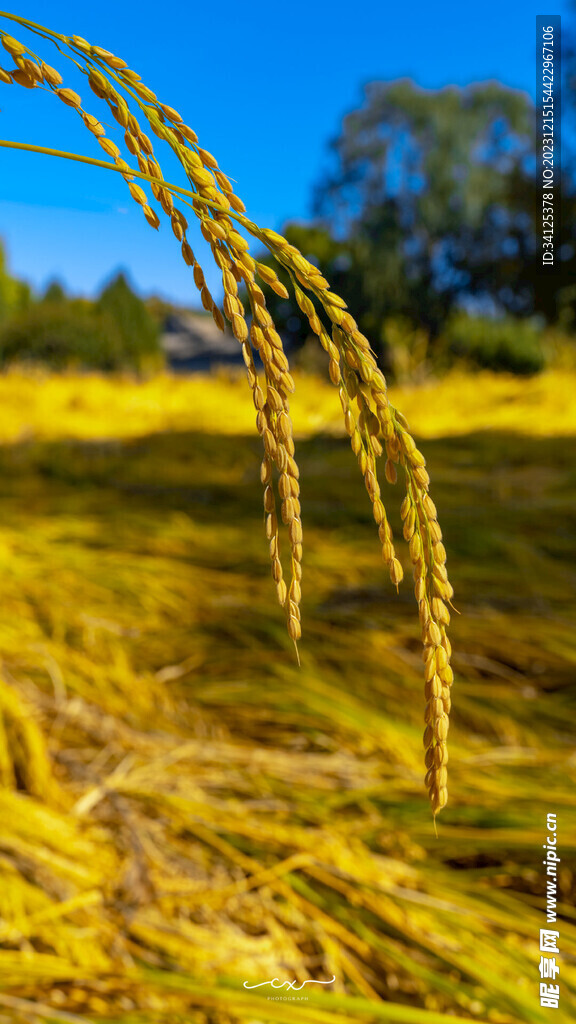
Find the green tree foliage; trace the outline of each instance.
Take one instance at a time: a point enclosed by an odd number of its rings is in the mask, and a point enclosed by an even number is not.
[[[429,336],[431,356],[450,316],[474,299],[475,307],[507,316],[503,331],[511,333],[512,317],[524,318],[538,311],[548,323],[559,323],[567,329],[576,328],[576,191],[568,167],[563,182],[562,231],[559,249],[561,268],[553,282],[540,273],[537,203],[541,191],[534,174],[534,109],[528,96],[494,82],[423,91],[408,79],[391,83],[373,82],[366,87],[364,106],[345,117],[340,136],[331,143],[333,168],[316,189],[314,224],[286,226],[286,238],[310,257],[317,256],[334,289],[350,303],[362,329],[380,352],[385,370],[393,368],[387,324],[402,323]],[[273,300],[274,312],[297,345],[304,340],[308,328],[294,303]],[[486,360],[494,360],[492,344]],[[488,319],[486,335],[494,330]]]
[[[57,304],[66,302],[67,298],[65,290],[60,281],[53,279],[48,285],[44,293],[43,302],[51,304]]]
[[[544,368],[544,354],[540,340],[541,333],[532,320],[507,317],[497,319],[473,317],[462,311],[451,316],[443,332],[440,359],[449,366],[455,361],[463,362],[469,366],[495,370],[504,370],[521,375],[530,375],[538,372]]]
[[[0,331],[0,362],[4,366],[14,363],[41,363],[57,370],[73,367],[97,369],[107,371],[120,369],[124,364],[121,335],[112,319],[96,312],[91,304],[80,301],[67,302],[41,302],[12,317]]]
[[[137,369],[151,368],[162,363],[159,339],[159,330],[157,322],[148,311],[144,303],[132,290],[124,274],[120,272],[102,291],[97,303],[97,311],[113,321],[121,339],[123,356],[127,364]]]
[[[0,365],[6,366],[12,363],[41,363],[58,370],[73,367],[112,371],[127,369],[139,371],[157,369],[163,364],[158,323],[130,287],[124,275],[120,274],[103,290],[97,302],[68,298],[61,284],[56,281],[51,282],[40,300],[33,301],[28,286],[10,276],[6,271],[2,253],[0,248]]]
[[[409,80],[390,83],[372,83],[367,87],[364,106],[345,117],[341,134],[332,144],[335,165],[331,176],[317,189],[316,210],[335,237],[352,241],[356,254],[365,254],[366,285],[363,291],[369,305],[381,289],[380,307],[392,304],[395,312],[415,318],[437,337],[449,314],[465,296],[489,302],[499,310],[522,316],[536,312],[546,290],[537,288],[539,244],[536,228],[536,199],[534,179],[534,110],[527,95],[492,82],[432,91],[419,89]],[[547,307],[546,313],[551,320],[555,312]]]
[[[31,302],[31,294],[29,286],[13,277],[8,273],[4,251],[0,244],[0,325],[5,322],[13,315],[27,308]]]

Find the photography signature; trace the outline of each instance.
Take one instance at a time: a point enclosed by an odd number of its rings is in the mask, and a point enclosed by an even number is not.
[[[336,979],[335,975],[330,981],[320,981],[313,979],[304,980],[299,986],[296,980],[291,982],[287,981],[281,982],[277,978],[252,985],[248,984],[248,982],[244,981],[243,986],[247,989],[254,989],[266,985],[271,985],[272,988],[279,989],[286,987],[287,990],[300,991],[307,984],[312,984],[331,985]]]

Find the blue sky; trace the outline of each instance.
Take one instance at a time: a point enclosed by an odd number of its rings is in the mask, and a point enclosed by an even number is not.
[[[406,3],[369,0],[357,4],[335,0],[293,0],[288,4],[259,0],[195,4],[174,0],[165,7],[142,0],[79,5],[71,0],[29,0],[14,12],[63,33],[80,35],[123,56],[162,100],[176,107],[236,184],[253,221],[278,230],[287,219],[309,216],[312,188],[327,163],[327,141],[337,133],[343,115],[360,104],[364,82],[410,76],[422,87],[432,89],[492,79],[534,95],[534,16],[547,8],[531,0],[489,0],[466,7],[461,0],[435,5],[419,0]],[[157,235],[149,228],[119,175],[48,157],[1,150],[0,232],[12,271],[41,289],[51,277],[59,277],[74,294],[92,295],[116,268],[126,268],[141,293],[156,293],[185,304],[197,304],[197,292],[166,221]],[[98,157],[102,153],[77,116],[53,96],[0,84],[0,138],[41,144]],[[89,111],[103,117],[103,106],[50,43],[35,39],[0,17],[0,24],[65,73],[66,83],[79,90]],[[190,238],[207,270],[209,265],[200,235]],[[569,1],[555,2],[551,14],[569,14]],[[168,159],[164,176],[176,181],[177,169]],[[207,275],[217,294],[217,271]],[[10,58],[2,50],[0,64],[10,68]]]

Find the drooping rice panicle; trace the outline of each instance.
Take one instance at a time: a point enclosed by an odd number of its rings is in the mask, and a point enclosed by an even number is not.
[[[83,108],[79,94],[65,85],[61,74],[8,33],[1,33],[2,45],[15,62],[14,70],[0,69],[0,83],[15,83],[32,90],[44,85],[75,111],[124,179],[150,226],[158,230],[161,222],[143,187],[147,183],[181,248],[182,259],[190,267],[204,307],[222,330],[227,320],[241,347],[256,411],[257,427],[265,448],[261,471],[272,572],[278,597],[286,613],[288,632],[295,644],[301,635],[300,612],[302,568],[302,531],[299,478],[288,399],[295,387],[281,339],[266,304],[265,294],[255,278],[284,298],[289,294],[273,269],[253,258],[242,230],[264,245],[290,276],[296,302],[329,358],[329,377],[338,390],[346,429],[370,499],[385,562],[393,584],[398,587],[404,572],[397,556],[378,477],[377,460],[384,457],[384,478],[391,486],[403,475],[407,491],[401,509],[404,538],[408,545],[422,634],[426,701],[424,742],[427,786],[434,816],[447,802],[447,738],[453,676],[450,664],[451,648],[447,635],[453,591],[446,572],[446,553],[434,503],[428,493],[430,475],[403,416],[388,401],[386,381],[368,342],[341,298],[333,292],[320,270],[274,230],[260,228],[245,216],[245,206],[212,154],[201,146],[197,135],[175,108],[163,102],[120,57],[78,36],[65,37],[11,15],[7,17],[55,42],[87,78],[93,95],[104,103],[123,132],[123,143],[139,169],[140,185],[117,144],[107,136],[103,121]],[[188,239],[189,222],[175,201],[176,187],[166,181],[149,132],[170,147],[181,164],[190,187],[181,198],[200,223],[200,230],[221,273],[224,294],[223,314],[212,297],[203,272]],[[288,536],[291,554],[291,581],[287,585],[280,557],[280,528],[275,487],[282,506],[280,517]],[[238,291],[242,283],[250,305],[250,324]],[[254,353],[262,361],[263,383],[259,382]]]

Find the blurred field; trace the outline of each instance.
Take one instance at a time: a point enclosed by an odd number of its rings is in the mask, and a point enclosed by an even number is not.
[[[299,670],[274,597],[262,524],[259,443],[244,380],[160,377],[143,383],[86,377],[27,377],[14,372],[0,378],[2,651],[0,797],[4,827],[0,842],[0,1022],[115,1022],[119,1024],[257,1024],[261,1022],[440,1024],[461,1019],[521,1024],[572,1020],[576,979],[575,841],[576,485],[576,375],[550,372],[531,379],[460,375],[391,396],[424,442],[461,616],[453,619],[455,681],[450,741],[450,801],[434,832],[422,776],[423,690],[418,619],[409,579],[396,595],[383,570],[369,502],[340,423],[335,390],[303,377],[292,405],[297,435],[305,537],[302,666]],[[558,814],[561,1009],[539,1007],[539,929],[546,927],[542,857],[547,812]],[[270,988],[243,989],[243,982],[333,977],[333,987],[307,986],[305,1002],[267,999]],[[398,530],[401,493],[387,486],[392,524]]]
[[[0,398],[3,414],[0,424],[0,442],[71,438],[82,439],[135,437],[163,431],[199,431],[226,435],[253,434],[255,417],[243,372],[222,372],[212,377],[159,375],[139,382],[131,378],[66,374],[52,376],[40,369],[35,374],[12,370],[0,375]],[[576,434],[575,370],[553,369],[529,378],[480,371],[472,375],[457,371],[417,387],[392,387],[391,400],[403,411],[420,437],[459,436],[464,431],[504,430],[531,436],[549,437]],[[342,413],[335,389],[322,378],[296,374],[297,388],[290,405],[296,429],[304,436],[319,432],[343,436]]]

